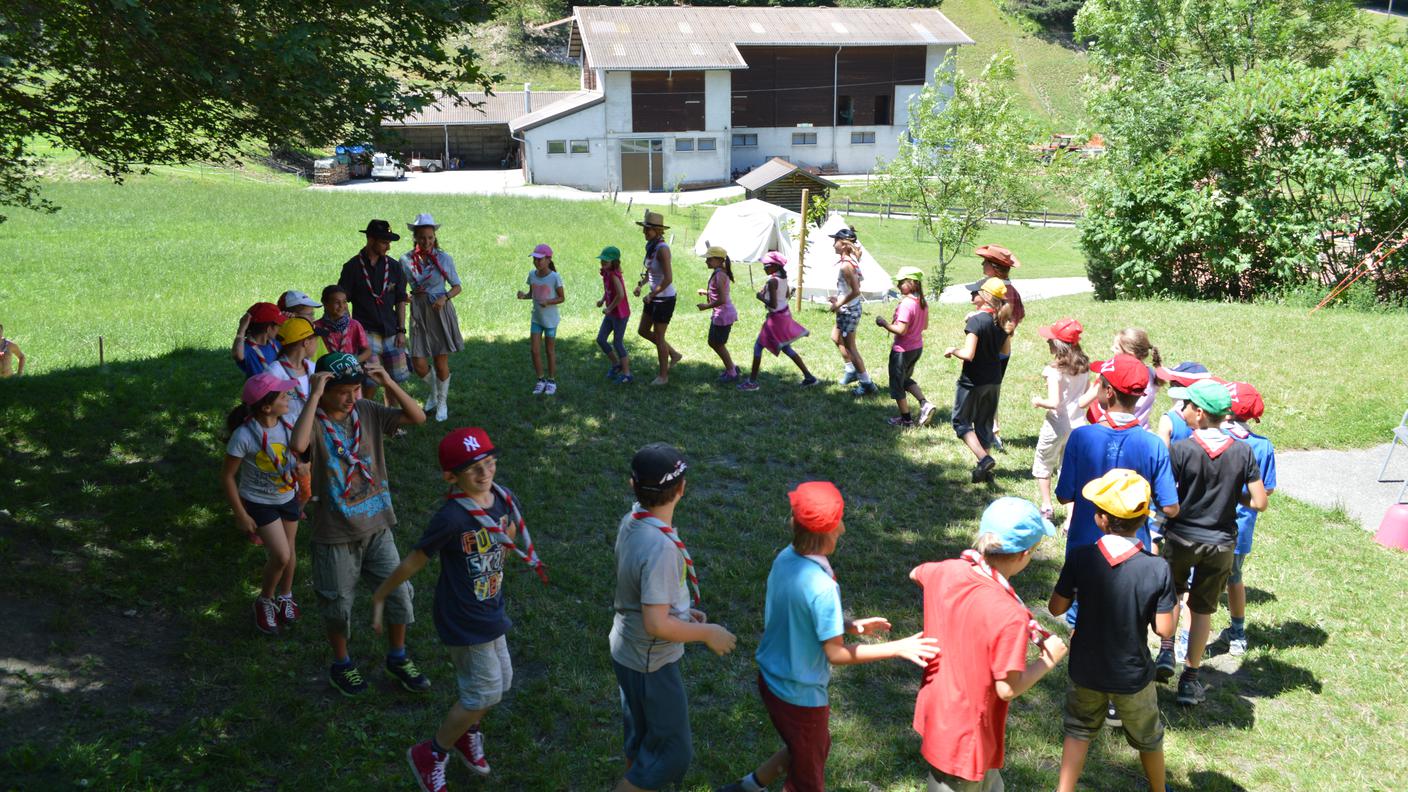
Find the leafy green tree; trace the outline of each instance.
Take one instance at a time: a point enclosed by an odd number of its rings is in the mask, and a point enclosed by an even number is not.
[[[1070,25],[1086,0],[1002,0],[1002,6],[1009,12],[1026,16],[1044,25]]]
[[[117,180],[144,164],[228,160],[250,141],[315,146],[375,137],[382,119],[401,117],[471,84],[490,85],[469,48],[445,46],[452,32],[481,13],[485,4],[460,0],[114,0],[94,3],[77,0],[0,0],[0,205],[53,209],[39,194],[35,174],[47,145],[71,150],[98,162],[106,175]]]

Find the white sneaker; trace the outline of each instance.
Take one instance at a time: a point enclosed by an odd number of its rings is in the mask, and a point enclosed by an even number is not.
[[[926,400],[921,405],[918,421],[918,425],[923,426],[927,425],[931,420],[937,408],[935,404]]]
[[[532,391],[532,395],[541,395],[544,393],[547,386],[547,380],[539,378],[535,384]]]
[[[548,396],[555,395],[557,388],[555,381],[551,380],[547,380],[542,394]]]

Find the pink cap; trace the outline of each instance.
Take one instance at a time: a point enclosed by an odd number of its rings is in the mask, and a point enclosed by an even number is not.
[[[761,263],[765,268],[768,266],[780,266],[785,267],[787,263],[787,259],[779,251],[770,251],[761,258]]]
[[[241,399],[245,405],[252,405],[258,402],[270,393],[290,391],[297,387],[297,383],[292,380],[282,378],[270,372],[265,371],[247,379],[243,387]]]
[[[534,258],[549,258],[553,256],[553,251],[551,247],[546,244],[538,244],[534,249],[531,255]]]

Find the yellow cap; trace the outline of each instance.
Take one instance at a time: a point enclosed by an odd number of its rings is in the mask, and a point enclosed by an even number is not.
[[[1102,510],[1118,518],[1125,519],[1148,516],[1151,497],[1151,485],[1134,470],[1116,468],[1088,483],[1082,489],[1082,495]]]
[[[314,335],[313,324],[303,317],[290,317],[280,326],[277,337],[281,346],[288,346],[308,338]]]
[[[1004,282],[998,278],[990,278],[982,283],[980,290],[989,294],[999,299],[1005,299],[1007,288]]]
[[[727,252],[722,246],[713,245],[708,247],[704,256],[706,259],[713,258],[727,259],[729,257]]]

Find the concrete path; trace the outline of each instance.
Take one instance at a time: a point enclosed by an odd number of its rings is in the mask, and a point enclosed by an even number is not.
[[[1018,290],[1022,298],[1023,302],[1093,292],[1093,287],[1086,277],[1059,277],[1050,278],[1014,279],[1013,284]],[[967,304],[971,298],[964,283],[948,286],[940,295],[939,302],[953,304]]]
[[[1408,470],[1408,451],[1400,446],[1394,453],[1392,461],[1385,476],[1398,482],[1377,483],[1376,479],[1389,451],[1389,444],[1371,448],[1343,451],[1328,450],[1278,451],[1276,455],[1278,487],[1276,497],[1287,496],[1328,509],[1342,508],[1367,530],[1376,531],[1387,509],[1394,503]]]
[[[584,201],[595,201],[609,198],[611,194],[579,190],[559,185],[525,185],[521,169],[507,170],[481,170],[447,171],[437,173],[409,172],[401,181],[373,181],[365,179],[354,180],[340,185],[314,185],[310,189],[340,192],[364,192],[443,195],[499,195]],[[637,204],[668,205],[673,197],[676,206],[693,205],[743,195],[743,187],[731,186],[700,190],[683,191],[676,195],[666,192],[620,192],[616,194],[617,202],[624,204],[632,200]]]

